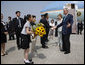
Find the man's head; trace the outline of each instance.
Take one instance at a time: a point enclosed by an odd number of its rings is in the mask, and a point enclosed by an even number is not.
[[[46,13],[43,15],[45,16],[43,17],[48,19],[49,18],[48,13]]]
[[[32,21],[35,22],[36,20],[36,16],[34,15],[32,15]]]
[[[44,15],[41,15],[41,18],[44,19]]]
[[[64,16],[65,15],[68,14],[68,8],[64,8],[63,11]]]
[[[19,17],[20,17],[20,13],[22,13],[20,11],[16,11],[16,16]]]
[[[8,18],[9,22],[11,19],[10,15]]]
[[[3,14],[1,12],[1,21],[3,18]]]

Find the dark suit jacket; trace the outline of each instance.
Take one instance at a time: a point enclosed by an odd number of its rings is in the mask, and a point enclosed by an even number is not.
[[[30,24],[33,25],[31,26],[36,25],[34,22],[30,22]]]
[[[62,33],[65,34],[71,34],[72,32],[72,28],[73,20],[73,16],[70,14],[68,14],[65,19],[66,20],[63,19],[62,23],[57,26],[57,28],[61,26],[62,26]],[[67,26],[69,22],[71,25],[69,28]]]
[[[7,25],[7,29],[9,33],[13,33],[14,31],[13,24],[14,26],[13,21],[9,21],[9,23]]]
[[[55,25],[57,25],[57,21],[55,21]]]
[[[6,35],[3,33],[8,31],[5,30],[3,23],[2,25],[2,22],[0,28],[1,26],[1,38],[5,37]]]
[[[49,30],[50,26],[48,20],[47,22],[46,18],[43,19],[42,20],[41,18],[40,23],[43,23],[45,28],[47,29],[45,30]]]
[[[21,23],[21,28],[19,26],[19,22],[17,18],[13,18],[13,26],[14,28],[16,33],[21,33],[21,29],[22,29],[24,25],[23,19],[21,18],[20,17]]]

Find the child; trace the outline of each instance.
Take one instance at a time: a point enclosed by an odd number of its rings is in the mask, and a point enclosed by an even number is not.
[[[52,38],[53,40],[53,36],[54,30],[50,29],[50,38]],[[52,19],[50,24],[51,28],[55,26],[54,21],[53,19]]]
[[[29,47],[31,46],[29,46],[31,41],[30,37],[30,33],[31,35],[33,33],[31,29],[31,25],[30,22],[32,22],[32,17],[29,13],[26,18],[27,19],[26,23],[25,23],[23,28],[21,32],[22,41],[21,46],[22,49],[24,49],[24,63],[27,64],[31,64],[31,63],[28,59]]]

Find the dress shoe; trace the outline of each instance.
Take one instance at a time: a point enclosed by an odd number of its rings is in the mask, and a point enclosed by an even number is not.
[[[7,40],[10,41],[12,39]]]
[[[65,52],[65,50],[60,50],[61,52]]]
[[[69,54],[71,52],[66,52],[63,54]]]
[[[45,48],[48,48],[48,46],[45,46]]]
[[[22,49],[20,48],[22,47],[18,47],[18,50]]]
[[[48,40],[44,41],[46,42],[50,41]]]
[[[12,39],[15,40],[15,39],[16,38]]]
[[[41,47],[47,49],[49,47],[47,46],[43,46]]]

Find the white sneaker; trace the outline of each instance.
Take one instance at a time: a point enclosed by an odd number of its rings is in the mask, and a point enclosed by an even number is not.
[[[30,63],[30,61],[25,59],[24,60],[25,63]]]

